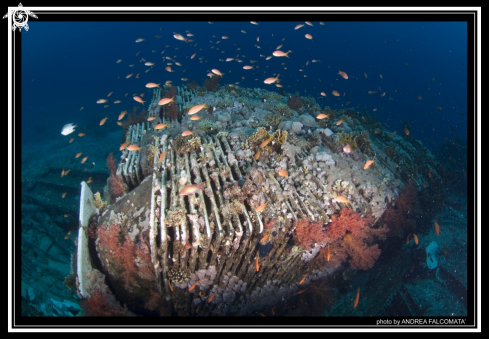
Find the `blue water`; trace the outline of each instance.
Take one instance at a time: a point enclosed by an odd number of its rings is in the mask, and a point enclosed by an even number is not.
[[[148,82],[162,83],[171,79],[175,85],[182,85],[181,77],[195,80],[201,85],[210,69],[217,68],[225,75],[220,84],[240,82],[240,86],[278,89],[272,85],[264,85],[263,79],[280,73],[281,84],[286,92],[315,97],[322,107],[329,106],[333,109],[346,106],[355,107],[362,112],[365,108],[374,114],[392,130],[402,131],[403,121],[408,120],[412,126],[411,135],[433,151],[438,150],[446,138],[451,139],[457,134],[466,139],[467,121],[467,28],[465,23],[449,22],[328,22],[323,25],[313,21],[313,28],[307,25],[297,30],[293,29],[298,22],[260,22],[258,26],[245,22],[163,22],[110,22],[106,23],[76,22],[57,23],[41,22],[29,22],[31,29],[22,36],[22,121],[23,141],[38,140],[41,135],[47,138],[61,138],[60,131],[64,123],[76,122],[80,125],[89,122],[88,117],[98,121],[106,116],[113,122],[122,110],[130,110],[135,103],[130,97],[136,93],[151,93],[143,86]],[[273,58],[267,61],[260,54],[268,56],[280,45],[283,51],[292,50],[288,58]],[[191,44],[173,38],[173,32],[185,35],[187,30],[195,35]],[[172,64],[173,74],[165,70],[167,60],[162,60],[161,56],[168,56],[181,63],[181,67]],[[96,103],[96,99],[105,98],[109,92],[113,92],[107,109]],[[243,63],[218,61],[239,55]],[[149,73],[141,58],[156,63]],[[242,70],[243,65],[251,65],[249,60],[256,60],[255,70]],[[346,81],[338,74],[339,70],[346,72],[350,78]],[[342,96],[332,97],[331,90],[337,90]],[[111,103],[118,98],[124,102],[117,105]],[[137,38],[146,38],[142,43],[134,43]],[[305,33],[312,34],[312,41],[305,38]],[[118,126],[109,123],[110,129],[117,130]],[[125,78],[130,72],[134,74],[130,79]],[[327,93],[327,98],[320,96],[321,92]],[[379,92],[368,95],[369,90]]]

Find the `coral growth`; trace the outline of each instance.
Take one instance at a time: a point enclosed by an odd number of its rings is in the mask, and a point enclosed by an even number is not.
[[[136,114],[138,107],[133,107],[133,109],[132,113],[127,116],[128,117],[126,121],[122,121],[120,126],[125,130],[126,130],[128,126],[132,125],[137,124],[146,120],[146,110],[143,108],[139,114]]]
[[[289,118],[292,114],[291,110],[287,105],[283,104],[279,104],[273,108],[274,113],[277,115],[282,116],[286,118]]]
[[[297,244],[304,249],[309,250],[313,247],[315,243],[320,245],[325,243],[330,239],[323,230],[322,226],[323,222],[313,222],[305,218],[303,218],[298,220],[294,221],[295,231],[294,235],[297,240]]]
[[[93,316],[97,317],[104,316],[125,316],[127,309],[125,306],[122,310],[119,302],[116,303],[115,307],[110,303],[106,293],[96,289],[95,290],[90,297],[80,302],[80,306],[85,309],[85,316]]]
[[[108,169],[109,169],[111,173],[110,176],[110,187],[111,202],[112,204],[115,200],[115,199],[123,195],[124,191],[124,183],[122,179],[116,174],[117,167],[112,151],[107,158],[106,160]]]
[[[207,91],[211,91],[214,92],[220,89],[219,83],[221,79],[221,76],[214,75],[216,76],[209,77],[208,76],[204,82],[203,86]]]
[[[287,105],[292,109],[297,111],[303,106],[303,102],[302,98],[298,95],[294,94],[291,94],[287,101]]]
[[[175,102],[171,102],[163,107],[165,110],[164,117],[171,120],[176,120],[180,117],[180,113]],[[177,92],[177,87],[175,86],[171,86],[165,94],[163,98],[176,98]]]

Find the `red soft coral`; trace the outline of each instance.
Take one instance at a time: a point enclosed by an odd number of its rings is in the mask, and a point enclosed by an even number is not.
[[[361,238],[356,238],[352,237],[349,239],[345,236],[344,246],[351,257],[349,262],[351,267],[355,269],[359,269],[366,270],[373,267],[374,264],[380,255],[381,250],[379,249],[377,244],[371,246],[367,246]]]
[[[332,219],[332,223],[330,223],[327,229],[327,233],[331,239],[333,241],[345,235],[347,231],[351,233],[354,237],[362,236],[362,230],[369,225],[372,221],[372,219],[367,217],[362,218],[359,213],[357,213],[350,209],[345,207],[343,207],[340,212],[340,215],[333,215],[331,219]]]
[[[110,304],[109,300],[105,292],[95,289],[91,296],[84,300],[80,302],[80,306],[85,309],[85,316],[94,316],[98,317],[103,316],[122,316],[126,315],[127,308],[125,307],[121,312],[121,307],[119,302],[116,302],[115,306]]]
[[[322,227],[323,223],[321,222],[315,222],[309,221],[306,217],[298,220],[294,221],[295,231],[295,236],[297,240],[299,246],[306,250],[310,250],[316,242],[320,245],[325,243],[329,241],[329,237],[325,234]]]

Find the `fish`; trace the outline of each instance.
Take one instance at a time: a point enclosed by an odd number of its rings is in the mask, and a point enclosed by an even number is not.
[[[99,99],[95,102],[98,104],[106,103],[107,101],[107,99]]]
[[[295,26],[294,30],[296,30],[304,26],[304,24],[299,24]]]
[[[142,148],[136,145],[132,144],[128,146],[127,145],[127,149],[130,151],[138,151]]]
[[[413,236],[415,244],[418,245],[419,243],[419,241],[417,235],[413,233]]]
[[[184,37],[180,34],[174,34],[173,37],[178,40],[182,41],[186,41],[184,42],[188,43],[187,40],[188,39]]]
[[[343,146],[343,151],[346,155],[347,154],[351,153],[351,149],[352,151],[350,144],[347,144],[344,148]]]
[[[74,138],[71,138],[69,141],[69,143],[72,143],[74,140]]]
[[[299,285],[300,285],[304,282],[308,274],[307,274],[300,280]]]
[[[381,97],[384,97],[386,93],[384,91],[381,95]]]
[[[198,113],[199,111],[205,108],[210,108],[208,107],[207,107],[205,103],[204,104],[193,106],[190,110],[189,108],[188,114],[191,115]]]
[[[78,158],[84,153],[80,152],[76,154],[75,157],[76,158]]]
[[[88,155],[86,156],[83,158],[82,158],[81,162],[82,164],[87,160],[89,156]]]
[[[78,132],[78,136],[81,137],[85,136],[85,133],[80,132],[79,134]]]
[[[193,135],[193,132],[188,130],[185,131],[181,133],[183,134],[180,135],[185,136]]]
[[[179,193],[179,195],[183,195],[187,196],[195,194],[196,192],[200,190],[204,190],[204,185],[203,181],[200,185],[196,184],[190,185],[183,188]]]
[[[259,240],[259,242],[263,242],[268,239],[268,237],[271,235],[269,234],[268,234],[264,236]]]
[[[440,232],[439,223],[438,225],[437,221],[433,222],[435,223],[435,231],[437,236],[439,236]]]
[[[329,243],[328,242],[326,257],[326,259],[329,263],[330,259],[330,250]]]
[[[351,204],[351,203],[348,199],[343,196],[336,196],[334,199],[335,201],[340,203]]]
[[[70,217],[70,215],[68,214],[64,214],[65,219],[66,218]],[[71,234],[71,231],[68,233]]]
[[[407,135],[411,134],[410,133],[409,129],[406,127],[404,127],[404,133]]]
[[[276,78],[271,77],[264,80],[264,83],[267,84],[272,84],[279,80],[278,78],[280,75],[279,73]]]
[[[284,178],[288,176],[288,174],[286,170],[279,170],[278,173],[281,177],[285,177]]]
[[[65,175],[65,171],[64,168],[61,172],[61,175],[59,176],[63,177]]]
[[[162,152],[159,157],[159,162],[162,162],[164,157],[167,153],[168,152]]]
[[[307,21],[305,21],[306,24],[310,26],[314,26],[313,25],[311,22]]]
[[[168,281],[168,282],[171,292],[173,292],[173,288],[170,281]]]
[[[108,93],[107,97],[110,97],[113,93],[114,92],[109,92],[111,93]]]
[[[248,70],[253,69],[254,66],[245,65],[244,67],[243,65],[243,69]]]
[[[197,281],[189,287],[188,291],[192,291],[200,281],[199,279],[198,281]]]
[[[216,69],[212,69],[211,71],[213,71],[211,72],[222,77],[223,75],[220,71]]]
[[[417,96],[418,100],[422,100],[422,96],[420,95]]]
[[[109,105],[104,105],[103,108],[105,108],[109,107]]]
[[[67,135],[71,134],[77,126],[78,125],[74,125],[74,123],[68,123],[70,124],[65,124],[62,128],[61,134],[66,136]],[[70,143],[72,142],[71,140]]]
[[[126,142],[122,144],[121,143],[120,150],[120,151],[124,150],[130,143],[130,141],[128,141]]]
[[[335,90],[333,90],[332,93],[334,96],[340,96],[339,92]]]
[[[126,79],[130,78],[133,74],[132,72],[130,75],[129,73],[126,77]]]
[[[343,119],[341,119],[337,121],[336,124],[337,126],[341,124],[343,121]]]
[[[337,73],[340,75],[345,79],[348,79],[348,77],[347,73],[340,71]]]
[[[368,78],[368,76],[366,72],[364,72],[365,79],[366,78]]]
[[[250,23],[256,25],[260,25],[258,23],[254,21],[250,21]]]
[[[147,120],[148,121],[152,121],[156,119],[157,119],[157,117],[151,116],[152,117],[148,117]]]
[[[270,60],[272,57],[273,56],[268,56],[267,55],[266,60]]]
[[[378,92],[377,90],[370,90],[369,89],[368,94],[374,94]]]
[[[123,59],[118,59],[116,62],[116,63],[120,63],[122,60]]]
[[[380,79],[383,79],[383,77],[381,73],[380,75]]]
[[[408,234],[406,241],[406,244],[409,244],[409,239],[411,234]]]
[[[114,103],[115,104],[121,103],[123,101],[119,100],[115,100]]]
[[[268,145],[272,139],[273,138],[270,138],[264,141],[260,144],[260,148],[262,148]]]
[[[274,55],[272,56],[279,57],[285,57],[289,58],[288,54],[292,52],[290,49],[287,53],[286,51],[286,53],[282,51],[278,50],[277,50],[272,53]]]
[[[139,103],[144,104],[145,100],[144,102],[141,97],[137,96],[134,96],[133,99]]]
[[[255,160],[258,160],[261,154],[261,150],[259,150],[254,156]]]
[[[66,170],[65,169],[64,176],[68,175],[68,174],[70,171],[70,169]]]
[[[127,111],[122,111],[118,117],[118,120],[124,119],[122,118],[126,115],[124,114],[127,114]]]
[[[312,35],[308,34],[305,34],[305,37],[308,39],[312,40],[313,39]]]
[[[171,102],[175,102],[174,99],[176,97],[171,97],[173,98],[161,98],[163,99],[159,100],[158,105],[165,105],[170,103]]]
[[[212,301],[218,290],[217,288],[216,290],[211,296],[208,300],[208,304],[209,303]]]
[[[258,273],[259,269],[259,252],[256,258],[255,264],[255,268]]]
[[[65,192],[62,194],[62,198],[64,198],[66,196],[67,192]]]
[[[160,123],[155,126],[155,130],[163,129],[163,128],[167,127],[168,124],[166,123]]]
[[[356,297],[354,301],[353,309],[354,308],[356,308],[358,304],[360,295],[359,293],[360,291],[360,287],[358,287]]]
[[[268,202],[265,202],[265,203],[255,208],[256,211],[258,212],[262,212],[266,207]]]
[[[300,291],[298,291],[297,295],[302,293],[306,291],[308,288],[305,289]]]
[[[193,116],[189,118],[191,119],[190,120],[194,121],[199,120],[201,120],[201,117],[199,116]]]
[[[325,97],[328,95],[324,92],[321,92],[320,94]]]
[[[137,43],[138,43],[146,40],[143,38],[139,38],[134,41]]]
[[[376,110],[377,112],[377,108],[376,108],[371,109],[375,112]]]
[[[374,162],[374,160],[367,160],[364,166],[364,169],[368,169]]]
[[[87,180],[87,184],[91,183],[92,182],[92,178],[91,177]]]
[[[329,115],[327,114],[322,113],[320,114],[316,117],[316,118],[320,120],[327,118],[329,118]]]
[[[233,58],[226,58],[226,62],[232,61],[235,59]]]
[[[101,126],[105,123],[108,118],[107,116],[101,120],[99,124]]]

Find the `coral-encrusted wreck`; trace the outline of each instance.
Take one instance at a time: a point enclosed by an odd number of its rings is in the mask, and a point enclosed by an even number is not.
[[[427,150],[420,143],[391,134],[353,110],[332,111],[326,108],[336,120],[319,124],[314,117],[322,111],[312,98],[290,98],[258,89],[223,88],[211,93],[202,88],[187,89],[174,87],[166,89],[176,92],[176,101],[170,113],[156,104],[166,91],[156,90],[146,115],[157,119],[127,126],[124,140],[142,147],[140,151],[123,150],[117,170],[112,170],[111,186],[104,193],[104,200],[110,203],[115,182],[122,182],[126,192],[110,205],[90,208],[85,205],[94,205],[93,199],[81,199],[81,208],[86,215],[79,231],[77,285],[81,296],[88,298],[95,294],[97,299],[116,306],[114,314],[169,315],[250,315],[288,300],[302,288],[313,281],[330,276],[347,267],[364,270],[370,269],[380,255],[383,242],[389,234],[388,225],[376,223],[392,205],[409,178],[416,185],[426,185],[437,180],[437,165]],[[203,103],[214,108],[200,112],[206,123],[193,123],[185,113],[189,108]],[[178,194],[185,186],[204,183],[204,189],[188,196]],[[105,274],[105,282],[93,279],[98,270]],[[170,128],[155,130],[155,125],[161,122],[168,123]],[[183,130],[193,130],[192,137],[180,137]],[[346,140],[351,146],[351,153],[343,153]],[[374,160],[373,165],[364,170],[366,160]],[[334,122],[340,119],[344,120],[338,127]],[[291,105],[291,101],[308,105]]]

